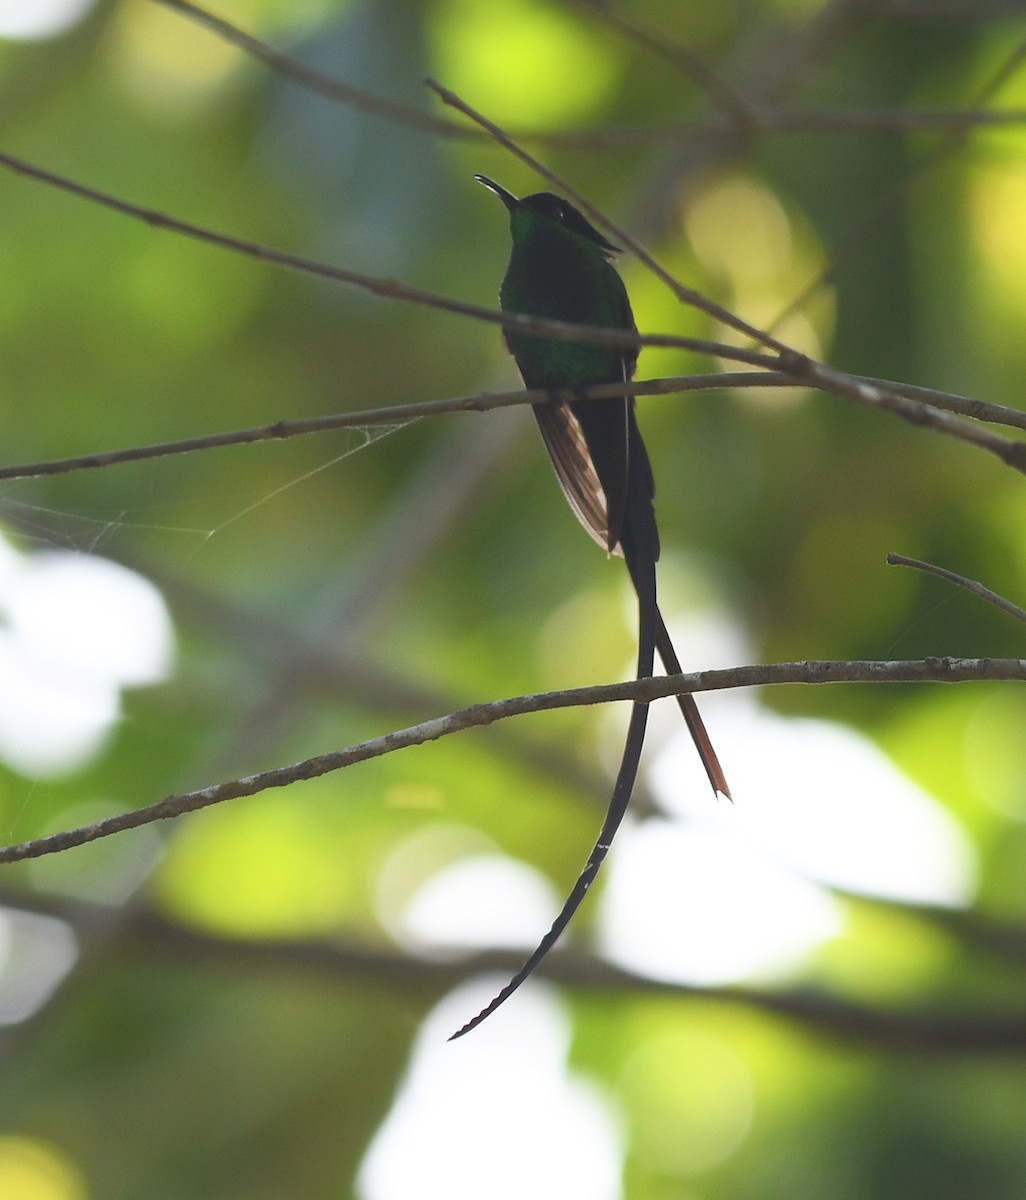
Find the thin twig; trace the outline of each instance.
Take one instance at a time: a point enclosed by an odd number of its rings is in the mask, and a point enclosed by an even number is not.
[[[969,591],[978,597],[999,608],[1019,621],[1026,623],[1026,611],[1022,608],[988,588],[978,581],[969,579],[945,568],[893,552],[888,554],[886,560],[888,564],[908,567],[928,573],[952,583]]]
[[[1016,470],[1026,473],[1026,446],[975,428],[951,416],[829,368],[796,351],[765,332],[751,325],[700,293],[683,285],[668,272],[635,240],[559,176],[519,146],[498,126],[434,80],[429,79],[425,82],[444,102],[460,111],[489,131],[497,141],[581,207],[636,255],[684,303],[689,304],[778,353],[777,367],[817,387],[890,412],[913,424],[925,426],[985,449]]]
[[[425,417],[470,411],[483,412],[495,409],[536,403],[550,399],[550,393],[521,389],[510,392],[488,393],[403,404],[313,418],[278,421],[267,425],[60,459],[0,466],[0,480],[29,478],[105,468],[132,462],[347,429],[364,429],[386,425],[403,426]],[[600,399],[625,392],[634,396],[663,395],[701,391],[756,389],[802,386],[834,392],[837,386],[826,389],[811,379],[802,380],[784,372],[767,370],[759,372],[721,372],[598,385],[573,393],[574,401]],[[854,386],[874,388],[882,395],[891,393],[922,405],[969,416],[977,420],[1026,430],[1026,412],[972,398],[899,382],[865,377],[840,375]],[[1003,453],[1016,444],[997,439]],[[862,393],[863,402],[870,403],[867,392]],[[946,426],[938,432],[952,433]]]
[[[573,130],[514,129],[513,136],[532,143],[583,148],[634,145],[654,140],[717,136],[739,129],[783,133],[797,132],[832,133],[873,131],[899,133],[920,129],[945,129],[1026,123],[1026,110],[914,110],[878,107],[825,109],[760,105],[740,97],[687,48],[651,42],[639,26],[632,25],[632,36],[681,65],[721,105],[726,114],[649,124]],[[421,132],[458,140],[487,141],[491,136],[484,130],[447,120],[343,82],[275,49],[220,16],[186,0],[154,0],[192,20],[292,82],[330,100]],[[571,0],[627,32],[628,18],[597,7],[591,0]]]
[[[462,701],[442,686],[414,680],[406,672],[385,663],[375,653],[380,639],[354,636],[348,628],[340,635],[322,627],[301,628],[294,618],[287,621],[255,609],[230,589],[222,593],[181,578],[135,556],[118,553],[117,561],[143,574],[160,588],[184,628],[192,628],[223,645],[234,645],[246,654],[247,660],[267,669],[269,679],[300,681],[305,693],[355,699],[362,712],[408,719],[418,714],[455,709]],[[483,732],[491,752],[540,778],[548,778],[578,793],[582,802],[593,807],[609,784],[599,767],[561,740],[536,736],[523,725],[504,721]],[[632,812],[642,817],[665,811],[645,786],[632,797]]]
[[[1000,109],[971,108],[965,109],[929,109],[873,107],[848,108],[842,106],[822,108],[752,106],[763,129],[772,131],[834,134],[846,132],[886,132],[898,134],[921,131],[946,131],[1020,125],[1026,122],[1026,109],[1018,108]]]
[[[56,853],[156,821],[174,818],[229,800],[315,778],[410,747],[526,713],[627,700],[649,701],[686,693],[781,684],[966,682],[988,680],[1026,681],[1026,659],[963,659],[946,657],[920,660],[874,661],[806,661],[708,671],[527,695],[476,705],[341,749],[277,768],[183,794],[169,796],[153,805],[123,813],[91,824],[0,849],[0,864]]]
[[[753,104],[748,107],[757,119],[761,135],[810,134],[828,135],[877,133],[901,136],[916,132],[949,132],[1026,125],[1026,109],[903,109],[882,107],[850,108],[841,106],[826,108]],[[723,115],[714,114],[665,122],[546,132],[516,129],[512,135],[520,141],[556,148],[597,149],[642,145],[653,142],[719,140],[729,135],[737,135],[737,125]],[[470,133],[486,137],[482,130],[466,130]]]
[[[468,411],[485,412],[494,409],[548,401],[552,395],[544,391],[519,389],[511,392],[485,393],[318,417],[279,421],[268,425],[56,460],[0,467],[0,480],[26,478],[108,467],[125,463],[232,446],[304,436],[323,432],[388,425],[404,425],[425,417]],[[595,385],[571,396],[575,400],[623,396],[624,392],[635,395],[665,395],[674,393],[746,387],[780,387],[793,385],[793,380],[781,372],[761,372],[717,373],[614,384]]]
[[[796,355],[789,359],[781,358],[781,366],[806,385],[850,399],[865,406],[888,412],[915,426],[924,427],[973,445],[994,455],[1007,465],[1026,475],[1026,443],[1014,441],[976,427],[946,411],[939,410],[919,401],[906,398],[894,390],[835,370],[804,356]]]
[[[930,407],[958,413],[982,422],[1001,425],[1026,430],[1026,411],[995,404],[959,394],[944,392],[912,384],[887,380],[883,378],[851,376],[851,378],[882,388],[899,396],[925,404]]]
[[[547,167],[520,146],[499,126],[471,107],[454,93],[433,79],[428,79],[424,82],[446,104],[458,110],[490,133],[493,138],[609,231],[617,242],[630,251],[685,304],[693,307],[781,355],[794,353],[789,347],[693,289],[686,287],[668,271],[629,233],[609,218],[566,180]]]
[[[419,110],[412,106],[386,99],[364,89],[355,87],[306,65],[295,58],[280,52],[223,18],[187,0],[154,0],[160,4],[196,22],[228,43],[265,64],[280,75],[325,98],[418,130],[463,140],[479,139],[485,136],[476,131]]]
[[[564,0],[574,7],[603,22],[623,36],[659,55],[685,72],[714,102],[730,118],[732,126],[740,132],[757,132],[760,128],[759,112],[743,97],[737,94],[696,54],[688,48],[667,38],[662,32],[655,32],[633,17],[596,0]]]
[[[872,0],[872,7],[885,15],[912,20],[935,21],[949,20],[979,23],[1006,16],[1022,17],[1022,0]]]
[[[838,269],[861,249],[868,237],[874,233],[907,202],[913,191],[938,167],[953,157],[966,145],[972,126],[966,125],[945,131],[930,150],[919,158],[904,176],[875,206],[869,214],[864,217],[831,248],[826,266],[777,317],[770,328],[776,329],[792,314],[804,307],[818,290],[836,277]],[[1026,57],[1026,40],[1022,40],[975,97],[977,105],[982,105],[1015,73]]]
[[[778,357],[710,341],[673,335],[634,334],[626,331],[504,313],[439,295],[396,281],[336,267],[209,230],[113,196],[0,152],[0,166],[146,223],[185,236],[260,260],[354,286],[386,298],[420,305],[552,339],[611,345],[633,345],[683,349],[768,369],[780,368],[799,385],[816,387],[891,412],[908,421],[976,445],[992,453],[1017,470],[1026,472],[1026,446],[975,428],[883,387],[828,368],[768,337],[704,297],[681,286],[637,245],[637,251],[682,299],[779,351]],[[490,122],[485,122],[510,149],[560,186],[562,182],[515,145]],[[637,243],[604,219],[603,223],[630,245]],[[450,100],[466,112],[473,113],[454,96]],[[443,97],[450,94],[434,85]],[[584,202],[594,216],[597,211]]]
[[[506,313],[461,301],[393,280],[341,268],[210,230],[122,199],[0,151],[0,165],[12,171],[159,228],[262,261],[337,282],[341,282],[385,298],[436,309],[555,340],[577,341],[603,345],[634,345],[686,349],[756,366],[776,367],[776,358],[711,341],[670,335],[644,335],[625,330],[583,325]]]

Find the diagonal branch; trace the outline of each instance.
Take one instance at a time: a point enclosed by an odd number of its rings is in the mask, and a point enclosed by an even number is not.
[[[772,327],[777,329],[788,316],[804,307],[817,291],[836,276],[839,268],[861,251],[869,236],[878,230],[906,204],[915,190],[938,168],[958,153],[967,143],[973,127],[969,124],[942,129],[942,135],[932,148],[915,162],[900,180],[832,248],[827,257],[827,265],[791,302],[777,317]],[[980,106],[987,102],[1019,68],[1026,57],[1026,39],[1018,43],[1010,55],[978,93],[975,103]]]
[[[731,126],[741,132],[759,132],[761,128],[760,115],[756,107],[750,104],[746,98],[734,92],[720,76],[689,48],[669,39],[661,32],[655,32],[634,17],[597,0],[564,0],[570,5],[603,22],[620,34],[660,56],[685,72],[730,119]]]
[[[106,193],[0,151],[0,167],[159,228],[262,261],[352,286],[387,299],[419,305],[555,340],[577,341],[602,345],[654,346],[686,349],[756,366],[775,367],[778,361],[773,357],[702,339],[665,335],[640,335],[632,332],[506,313],[461,301],[398,281],[338,267],[205,228]]]
[[[143,460],[348,429],[364,429],[386,425],[403,426],[425,417],[468,411],[481,412],[550,400],[551,392],[520,389],[512,392],[478,393],[467,396],[409,403],[311,418],[278,421],[267,425],[109,451],[0,467],[0,480],[29,478],[103,468]],[[575,402],[628,394],[642,396],[733,389],[816,386],[814,380],[802,380],[784,372],[767,370],[758,372],[720,372],[591,386],[573,394]],[[904,383],[860,376],[840,375],[853,386],[869,388],[946,412],[956,412],[980,421],[1026,430],[1026,412],[968,397]],[[956,422],[953,426],[961,440],[975,440],[962,432],[972,428]],[[997,439],[1002,455],[1018,443]],[[937,432],[952,433],[952,425],[940,423]],[[862,402],[869,403],[870,392],[862,392]]]
[[[792,353],[789,347],[699,292],[684,285],[668,271],[631,235],[607,216],[567,181],[521,147],[496,124],[471,107],[454,93],[433,79],[427,79],[425,83],[445,104],[455,108],[490,133],[493,138],[610,232],[616,240],[629,250],[684,303],[693,307],[781,355]]]
[[[965,589],[989,603],[994,605],[1020,621],[1026,623],[1026,611],[987,587],[978,581],[971,580],[945,568],[896,553],[889,553],[886,560],[889,565],[903,566],[919,570],[945,580]]]
[[[710,137],[739,131],[788,133],[793,132],[833,133],[873,131],[899,134],[918,129],[953,129],[1026,123],[1026,110],[907,109],[863,106],[856,108],[814,108],[762,105],[737,94],[689,49],[659,39],[623,13],[614,14],[591,0],[568,0],[684,68],[723,110],[723,114],[660,123],[561,130],[519,129],[514,132],[521,140],[553,146],[598,148],[633,145],[655,139],[678,140],[683,136]],[[225,19],[188,0],[154,0],[192,20],[293,83],[337,103],[425,133],[463,141],[488,141],[491,136],[484,130],[449,121],[327,75],[274,48]]]
[[[911,423],[925,426],[979,446],[1020,472],[1026,473],[1026,446],[971,427],[943,412],[936,412],[924,405],[826,366],[796,351],[767,332],[752,325],[717,303],[681,283],[650,255],[646,249],[563,179],[518,145],[498,126],[433,79],[425,82],[444,102],[462,112],[491,133],[495,140],[576,203],[629,249],[684,303],[692,306],[777,353],[776,367],[795,375],[807,384],[892,413]]]
[[[429,307],[552,339],[585,342],[590,344],[654,346],[679,348],[768,369],[779,368],[797,383],[844,396],[861,404],[884,409],[905,420],[980,446],[1020,472],[1026,473],[1026,446],[974,428],[944,412],[937,412],[921,402],[902,397],[897,390],[831,369],[787,347],[691,289],[684,288],[632,240],[617,229],[571,188],[567,192],[640,254],[682,299],[778,351],[775,356],[706,340],[667,335],[640,335],[625,331],[498,312],[420,289],[401,282],[340,268],[209,230],[116,197],[0,152],[0,166],[154,226],[260,260],[351,285],[383,297]],[[485,122],[514,152],[560,186],[566,185],[514,144],[490,122]],[[456,98],[434,85],[438,91],[466,112],[472,112]]]
[[[275,72],[309,90],[336,102],[343,103],[359,110],[421,131],[464,140],[482,139],[485,135],[402,103],[389,100],[311,68],[292,56],[279,52],[225,19],[187,0],[154,0],[159,4],[192,20],[251,57],[263,62]]]
[[[1013,441],[960,420],[950,412],[940,410],[920,401],[900,395],[898,390],[836,370],[803,355],[781,356],[781,367],[806,385],[844,397],[864,406],[885,411],[915,426],[929,428],[934,431],[977,446],[996,456],[1008,466],[1026,475],[1026,443]]]
[[[0,849],[0,864],[56,853],[131,829],[267,790],[322,776],[362,762],[466,730],[531,712],[627,700],[651,701],[687,693],[781,684],[960,682],[1002,680],[1026,682],[1026,659],[964,659],[945,657],[920,660],[868,661],[804,661],[698,672],[521,696],[479,704],[341,749],[253,775],[166,798],[154,804],[87,825]]]
[[[484,412],[500,408],[544,402],[551,399],[552,392],[522,389],[497,393],[479,393],[461,397],[386,406],[368,410],[292,420],[283,420],[267,425],[143,446],[60,459],[0,467],[0,480],[25,478],[107,467],[129,462],[272,440],[282,440],[319,433],[347,429],[362,429],[385,425],[405,425],[421,418],[468,411]],[[793,380],[779,372],[716,373],[615,384],[595,385],[569,397],[574,400],[619,397],[626,392],[633,395],[662,395],[684,392],[741,387],[769,387],[792,386]]]

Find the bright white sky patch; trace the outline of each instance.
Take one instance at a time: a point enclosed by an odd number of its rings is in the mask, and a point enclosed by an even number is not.
[[[452,1044],[445,1039],[493,996],[507,979],[489,976],[455,990],[427,1017],[416,1042],[408,1072],[390,1114],[378,1131],[361,1166],[356,1187],[361,1200],[408,1200],[412,1196],[443,1197],[447,1200],[618,1200],[621,1194],[622,1134],[610,1104],[594,1085],[567,1071],[568,1023],[548,988],[533,984],[518,992],[516,999],[465,1038]]]
[[[171,665],[172,639],[167,611],[159,591],[140,575],[111,561],[86,554],[63,552],[42,552],[27,559],[16,587],[10,592],[4,607],[26,651],[41,663],[47,662],[87,679],[126,686],[148,684],[164,679]]]
[[[48,551],[23,556],[0,539],[0,757],[17,770],[36,777],[73,770],[95,753],[119,717],[120,688],[158,682],[170,671],[173,643],[170,620],[160,592],[144,578],[110,561],[86,554]]]
[[[655,736],[672,722],[675,733],[649,769],[648,781],[667,810],[687,819],[622,828],[607,866],[601,913],[602,947],[617,961],[647,975],[696,984],[726,983],[789,970],[809,951],[841,931],[842,911],[821,884],[897,900],[963,906],[971,900],[976,878],[975,854],[969,839],[948,811],[894,766],[868,739],[852,729],[827,721],[784,718],[761,707],[751,692],[698,697],[736,803],[714,799],[698,757],[675,709],[665,700],[656,708]]]
[[[467,858],[443,869],[418,890],[403,915],[402,930],[411,943],[427,947],[492,948],[532,948],[548,928],[558,910],[559,901],[550,883],[534,868],[495,853]]]
[[[664,804],[692,820],[726,830],[769,857],[823,883],[857,892],[914,902],[965,905],[973,894],[976,872],[975,854],[968,837],[948,811],[894,766],[868,739],[852,729],[827,721],[783,718],[757,706],[750,697],[736,696],[703,709],[735,798],[735,805],[714,801],[687,734],[679,734],[655,763],[650,778]]]
[[[673,818],[623,826],[605,868],[599,904],[599,944],[612,960],[656,978],[708,986],[788,973],[813,949],[842,931],[843,909],[823,884],[902,899],[964,904],[972,894],[976,865],[970,842],[950,813],[902,774],[865,737],[831,722],[785,719],[760,707],[751,692],[699,698],[737,803],[715,799],[673,704],[665,700],[652,709],[648,781]],[[411,1194],[468,1197],[597,1200],[620,1195],[621,1137],[602,1097],[566,1072],[567,1029],[548,988],[535,979],[468,1037],[454,1044],[445,1041],[508,982],[498,976],[458,990],[439,1005],[422,1029],[404,1085],[360,1167],[360,1200],[406,1200]],[[407,888],[392,880],[389,928],[414,945],[469,947],[537,944],[560,903],[536,871],[449,832],[445,858],[411,839],[401,865]],[[753,1108],[750,1082],[739,1068],[714,1123],[703,1126],[701,1150],[673,1170],[698,1173],[733,1153],[747,1133]],[[646,1153],[666,1165],[687,1113],[683,1098],[678,1122],[663,1140],[652,1136]],[[724,661],[746,661],[753,656],[740,643]],[[600,752],[617,758],[622,745],[620,732]],[[706,624],[699,639],[708,651],[715,630]],[[702,646],[689,648],[686,662],[696,661]]]
[[[701,832],[663,821],[650,821],[639,827],[624,827],[619,834],[607,873],[601,908],[601,948],[608,957],[626,967],[655,978],[697,985],[718,985],[782,971],[798,963],[807,952],[841,931],[841,916],[836,902],[822,889],[775,864],[751,847],[716,832]]]
[[[45,1003],[74,964],[78,951],[74,934],[66,923],[51,917],[4,908],[0,908],[0,1025],[13,1024],[26,1019]]]
[[[81,20],[93,6],[93,0],[0,0],[0,38],[26,40],[43,39],[59,35]]]
[[[40,777],[72,770],[86,760],[99,746],[119,716],[119,695],[117,689],[105,683],[92,684],[35,661],[15,635],[0,627],[0,757],[16,770],[33,777]]]
[[[705,717],[734,793],[735,804],[714,798],[676,708],[665,700],[654,708],[652,726],[653,751],[662,733],[671,739],[650,758],[649,782],[667,809],[687,819],[624,825],[605,868],[600,913],[600,945],[612,959],[644,974],[694,984],[718,984],[790,972],[815,948],[842,931],[843,913],[824,885],[901,900],[961,905],[971,899],[976,863],[970,842],[954,818],[859,733],[827,721],[787,719],[760,707],[752,693],[700,697]],[[497,854],[467,854],[429,877],[403,906],[399,935],[416,946],[534,946],[558,909],[558,898],[538,873]],[[619,755],[622,733],[618,732],[608,747]]]

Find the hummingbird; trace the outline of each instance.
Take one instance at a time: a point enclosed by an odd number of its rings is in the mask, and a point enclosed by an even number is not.
[[[652,677],[656,649],[668,674],[682,671],[657,603],[656,570],[660,545],[655,513],[653,471],[637,422],[633,395],[595,400],[567,400],[564,396],[597,384],[625,382],[633,377],[640,348],[551,340],[509,329],[503,335],[526,388],[549,390],[550,400],[533,404],[534,414],[558,481],[579,522],[608,554],[623,556],[638,600],[637,678]],[[619,251],[570,202],[548,191],[519,198],[480,173],[474,179],[497,195],[509,212],[512,251],[499,292],[501,311],[637,333],[627,291],[610,258]],[[648,702],[633,703],[623,754],[601,831],[583,870],[549,931],[513,978],[480,1013],[453,1035],[453,1039],[468,1033],[504,1003],[531,974],[565,930],[597,875],[625,814],[637,777],[647,724]],[[692,695],[683,694],[677,700],[714,791],[730,797],[727,782]]]

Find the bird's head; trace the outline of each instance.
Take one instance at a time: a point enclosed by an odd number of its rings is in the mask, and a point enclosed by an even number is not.
[[[520,199],[487,176],[476,174],[474,179],[496,194],[505,205],[511,216],[511,225],[515,235],[517,214],[529,214],[554,223],[597,245],[605,256],[618,252],[620,248],[608,241],[585,217],[577,208],[564,198],[550,192],[539,192]]]

